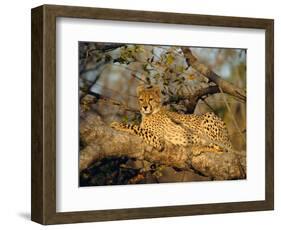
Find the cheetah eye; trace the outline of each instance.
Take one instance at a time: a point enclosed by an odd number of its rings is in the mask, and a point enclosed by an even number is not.
[[[141,98],[138,99],[140,100],[138,101],[143,102],[143,99]]]
[[[149,101],[152,101],[153,99],[154,98],[149,98]]]

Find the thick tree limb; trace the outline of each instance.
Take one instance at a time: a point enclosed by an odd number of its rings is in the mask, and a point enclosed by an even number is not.
[[[245,177],[244,170],[242,166],[243,164],[235,153],[203,153],[194,156],[190,148],[180,147],[167,144],[163,152],[159,152],[149,146],[145,145],[141,138],[137,136],[113,130],[101,121],[100,116],[89,114],[80,122],[80,135],[82,143],[87,146],[80,151],[80,172],[93,162],[109,156],[126,156],[131,158],[144,159],[151,162],[179,168],[191,168],[206,176],[219,180],[243,178]]]
[[[185,101],[186,112],[189,113],[193,113],[197,104],[199,100],[200,99],[205,96],[218,93],[220,92],[219,87],[215,85],[216,86],[207,86],[209,87],[199,89],[196,91],[191,95],[189,95],[181,97],[173,97],[169,98],[169,100],[164,103],[164,105],[176,103],[176,104],[183,100]]]
[[[246,94],[245,90],[239,88],[225,80],[215,73],[210,69],[198,61],[197,59],[192,53],[190,49],[186,47],[182,47],[182,50],[186,59],[187,63],[200,73],[205,76],[210,80],[215,83],[221,88],[223,92],[231,95],[243,101],[246,101]]]

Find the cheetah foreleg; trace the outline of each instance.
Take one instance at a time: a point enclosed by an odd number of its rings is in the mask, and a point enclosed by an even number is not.
[[[113,122],[110,126],[115,129],[121,131],[127,132],[131,134],[134,134],[142,138],[146,144],[153,146],[153,147],[159,151],[163,151],[164,147],[164,142],[162,141],[158,138],[150,131],[141,127],[136,125],[123,123]]]

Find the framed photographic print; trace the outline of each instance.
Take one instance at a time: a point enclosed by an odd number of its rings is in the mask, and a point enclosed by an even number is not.
[[[42,224],[52,224],[193,215],[266,210],[272,210],[274,206],[274,83],[273,77],[274,61],[274,22],[270,19],[247,18],[124,10],[48,5],[32,8],[32,211],[31,219]]]

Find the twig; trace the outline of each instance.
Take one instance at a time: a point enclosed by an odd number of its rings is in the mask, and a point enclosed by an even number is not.
[[[240,129],[238,124],[234,116],[228,103],[225,97],[223,90],[222,91],[221,87],[219,87],[220,92],[222,93],[222,97],[227,108],[230,114],[231,118],[232,119],[235,126],[238,131],[238,132],[242,138],[243,142],[246,143],[246,142],[245,138],[241,130]]]
[[[207,104],[207,106],[210,110],[216,114],[215,110],[212,108],[212,107],[205,99],[201,97],[201,99],[204,103],[206,106]]]
[[[90,91],[88,94],[93,96],[100,101],[108,102],[109,103],[116,106],[122,107],[125,111],[129,111],[135,113],[139,113],[139,110],[137,109],[132,108],[124,104],[119,101],[113,99],[96,93]]]
[[[132,69],[126,66],[113,64],[114,67],[117,67],[125,69],[131,71],[129,72],[133,72],[132,73],[131,75],[136,78],[136,79],[145,83],[146,83],[146,81],[138,77],[137,75],[133,74],[133,73],[137,73],[144,74],[142,72],[135,70]]]

